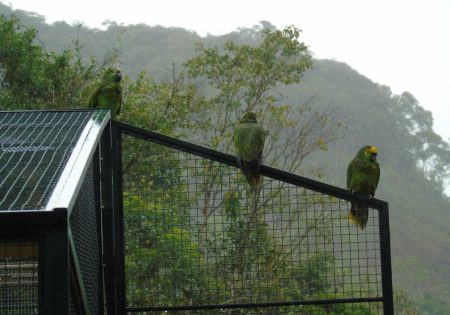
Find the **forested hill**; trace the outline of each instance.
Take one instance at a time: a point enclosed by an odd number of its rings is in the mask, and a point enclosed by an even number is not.
[[[433,123],[431,113],[425,110],[411,94],[406,92],[401,95],[393,95],[388,87],[373,82],[344,63],[330,60],[314,60],[313,69],[306,72],[303,81],[298,85],[287,87],[280,91],[286,94],[285,103],[299,104],[313,97],[314,106],[330,108],[348,127],[343,137],[328,146],[328,150],[315,152],[306,159],[303,165],[302,174],[317,174],[310,171],[317,168],[321,171],[319,180],[345,187],[346,166],[360,146],[369,144],[378,145],[382,176],[376,196],[389,202],[390,208],[394,281],[395,288],[404,290],[409,294],[416,297],[424,314],[450,314],[450,199],[443,194],[442,184],[443,176],[450,163],[450,152],[448,144],[432,131]],[[219,46],[229,39],[237,43],[258,42],[261,28],[243,29],[224,36],[201,37],[194,33],[180,28],[149,27],[145,25],[122,26],[110,21],[107,30],[96,30],[60,22],[48,26],[39,15],[15,11],[24,25],[38,30],[38,38],[48,51],[61,51],[78,40],[86,57],[93,57],[100,60],[114,48],[120,52],[121,66],[125,75],[136,77],[142,70],[156,79],[169,75],[174,64],[176,69],[181,69],[184,61],[195,55],[195,42]],[[0,4],[0,14],[9,14],[9,8]]]

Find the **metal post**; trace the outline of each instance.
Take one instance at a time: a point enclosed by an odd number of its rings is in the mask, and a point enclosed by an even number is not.
[[[97,235],[99,242],[99,258],[98,265],[99,263],[98,286],[98,295],[99,299],[98,312],[100,314],[104,314],[104,287],[103,264],[103,258],[102,225],[101,195],[101,190],[100,183],[101,185],[100,162],[100,145],[98,145],[93,158],[93,166],[94,186],[95,202],[96,218],[98,225]]]
[[[124,229],[123,201],[122,176],[122,154],[121,133],[120,129],[113,120],[111,125],[112,135],[112,151],[113,181],[113,191],[115,234],[115,247],[116,253],[115,257],[116,263],[115,267],[116,269],[116,277],[117,309],[120,314],[125,312],[126,303],[125,280]]]
[[[40,289],[42,296],[40,309],[42,314],[55,315],[59,315],[68,314],[69,310],[69,252],[67,226],[67,209],[54,209],[54,215],[61,219],[60,224],[46,230],[42,248],[44,253],[39,253],[40,258],[39,265],[43,267],[43,285]]]
[[[384,300],[383,306],[384,314],[389,315],[394,314],[393,299],[392,271],[391,262],[390,236],[389,221],[389,213],[388,204],[384,202],[384,205],[380,208],[379,213],[379,220],[380,242],[381,266],[382,280],[383,302]]]
[[[99,156],[100,172],[101,197],[102,227],[103,233],[102,237],[103,245],[104,280],[106,300],[106,307],[108,314],[114,315],[117,314],[116,280],[115,257],[115,246],[114,241],[115,237],[114,226],[113,188],[112,181],[112,164],[111,157],[112,153],[111,146],[111,125],[110,121],[105,128],[100,143],[100,152]]]

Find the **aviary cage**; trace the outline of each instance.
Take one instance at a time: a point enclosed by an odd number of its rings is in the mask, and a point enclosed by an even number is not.
[[[393,314],[388,208],[387,202],[355,195],[343,189],[268,167],[262,166],[263,184],[258,194],[249,190],[233,156],[112,120],[106,110],[77,110],[71,111],[32,111],[0,112],[0,314],[121,314],[128,313],[151,314],[345,314]],[[363,232],[347,222],[349,201],[365,202],[370,208],[369,223]]]
[[[0,314],[101,314],[104,309],[101,220],[100,196],[100,146],[102,135],[109,125],[109,112],[105,110],[81,111],[32,111],[0,112]],[[102,203],[107,206],[108,201]]]

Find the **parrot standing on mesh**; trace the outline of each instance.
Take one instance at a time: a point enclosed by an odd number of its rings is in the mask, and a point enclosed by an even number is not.
[[[89,107],[94,108],[106,108],[110,109],[111,113],[111,118],[114,119],[120,113],[122,101],[122,88],[120,82],[122,78],[122,74],[120,69],[112,67],[107,69],[104,73],[100,84],[91,95],[89,101]]]
[[[378,162],[376,161],[378,150],[375,146],[366,145],[359,150],[355,158],[349,163],[347,170],[347,188],[353,193],[357,193],[367,195],[373,197],[377,188],[380,176],[380,168]],[[354,224],[364,230],[368,220],[368,207],[361,202],[352,202],[350,211],[348,217],[349,222]]]
[[[244,174],[248,182],[253,189],[259,186],[261,181],[260,174],[260,166],[262,162],[262,157],[266,134],[265,130],[258,124],[256,113],[250,111],[244,113],[238,122],[233,134],[233,141],[238,165]]]

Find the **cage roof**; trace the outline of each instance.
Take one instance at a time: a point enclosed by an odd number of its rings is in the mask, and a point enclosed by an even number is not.
[[[68,111],[0,111],[0,211],[49,210],[60,205],[61,198],[69,196],[63,196],[63,192],[67,186],[71,185],[76,187],[77,183],[70,183],[70,179],[75,182],[80,179],[73,176],[75,171],[81,174],[88,159],[92,156],[99,136],[110,116],[108,110],[70,110]],[[76,189],[72,189],[75,193]]]

